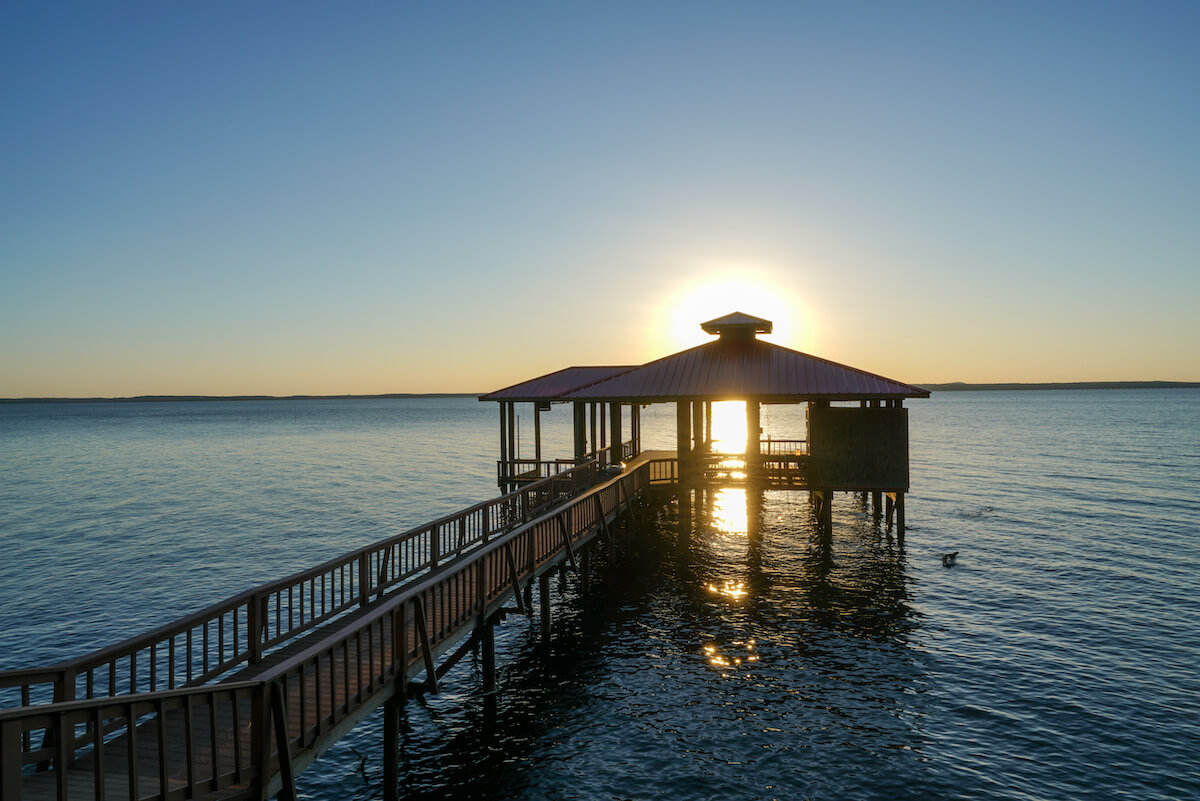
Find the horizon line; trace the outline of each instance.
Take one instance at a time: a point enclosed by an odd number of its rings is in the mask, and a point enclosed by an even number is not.
[[[123,396],[37,396],[0,398],[0,403],[76,403],[99,402],[178,402],[203,401],[299,400],[402,399],[409,398],[476,397],[487,394],[486,392],[415,392],[407,393],[292,394],[288,395],[247,394],[227,395],[170,394]],[[1009,382],[933,382],[915,383],[914,386],[931,391],[992,391],[1058,389],[1145,389],[1168,388],[1200,388],[1200,382],[1151,380],[1145,381]]]

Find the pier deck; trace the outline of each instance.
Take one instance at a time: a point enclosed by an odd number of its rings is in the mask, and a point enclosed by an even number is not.
[[[490,661],[492,626],[508,611],[530,612],[523,597],[533,580],[578,560],[597,538],[612,538],[617,517],[628,512],[650,487],[652,458],[643,455],[617,476],[606,476],[587,464],[286,580],[247,593],[179,623],[64,665],[0,674],[0,687],[18,691],[22,706],[0,711],[0,795],[6,801],[53,799],[225,799],[294,797],[295,775],[380,705],[394,704],[413,693],[437,690],[439,678],[463,655],[479,644]]]

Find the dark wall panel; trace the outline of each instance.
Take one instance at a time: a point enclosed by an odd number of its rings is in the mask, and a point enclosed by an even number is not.
[[[907,408],[887,408],[820,407],[814,406],[809,408],[809,446],[810,450],[809,485],[815,488],[838,490],[874,490],[907,491],[909,485]]]

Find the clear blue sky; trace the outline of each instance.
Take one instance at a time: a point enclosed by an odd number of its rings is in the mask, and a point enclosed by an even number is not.
[[[695,323],[736,309],[776,320],[775,342],[906,381],[1200,380],[1200,2],[472,3],[6,2],[0,18],[0,396],[486,391],[571,364],[643,362],[705,338]]]

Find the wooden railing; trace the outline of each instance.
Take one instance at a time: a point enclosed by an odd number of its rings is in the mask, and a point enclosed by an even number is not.
[[[651,485],[674,484],[679,483],[679,460],[674,455],[653,458],[648,462],[649,472],[649,481]]]
[[[439,566],[443,560],[458,555],[536,516],[542,510],[595,483],[599,473],[594,463],[588,463],[344,555],[313,568],[245,592],[155,630],[73,660],[49,667],[0,672],[0,708],[165,690],[205,683],[240,665],[259,661],[264,653],[355,608],[362,607],[389,588]]]
[[[576,550],[593,537],[612,531],[608,521],[650,486],[651,469],[643,464],[455,558],[372,605],[370,610],[262,673],[256,680],[50,704],[0,711],[0,798],[19,801],[26,786],[42,784],[42,794],[66,800],[69,786],[90,785],[92,798],[146,799],[194,798],[223,790],[228,797],[262,798],[293,782],[293,761],[304,755],[315,756],[346,722],[358,719],[392,693],[402,690],[402,681],[425,671],[427,684],[436,692],[438,673],[434,659],[513,599],[520,608],[523,588],[553,564],[568,558],[574,564]],[[106,754],[117,759],[127,769],[106,774]]]
[[[574,459],[563,459],[543,460],[519,459],[497,460],[497,483],[528,481],[555,476],[572,468],[575,464]],[[624,461],[628,461],[638,454],[633,440],[622,443],[619,449],[620,457],[614,460],[612,456],[613,450],[611,446],[587,453],[584,458],[588,461],[593,461],[601,468]]]
[[[42,798],[90,797],[96,799],[157,799],[194,798],[232,788],[250,788],[258,777],[270,774],[270,742],[264,742],[264,686],[257,682],[241,682],[126,696],[119,699],[101,698],[0,712],[0,799],[20,799],[27,780]],[[23,766],[38,765],[37,773],[23,775]],[[117,755],[121,770],[112,770],[111,756]],[[58,747],[67,733],[71,744],[69,748]],[[82,787],[77,777],[87,774]]]
[[[808,456],[780,453],[761,455],[755,478],[769,486],[781,488],[802,489],[807,486],[807,474]],[[693,481],[720,483],[745,481],[751,478],[746,467],[743,454],[722,454],[703,453],[693,455],[693,471],[690,475]],[[679,460],[673,452],[668,456],[655,456],[649,460],[650,483],[656,486],[673,485],[681,482],[681,470]]]
[[[532,459],[497,460],[497,482],[528,481],[552,477],[570,469],[575,466],[575,461],[571,459],[539,460]]]
[[[760,440],[760,453],[764,456],[798,456],[807,455],[807,441],[796,439],[774,439],[769,438]]]

